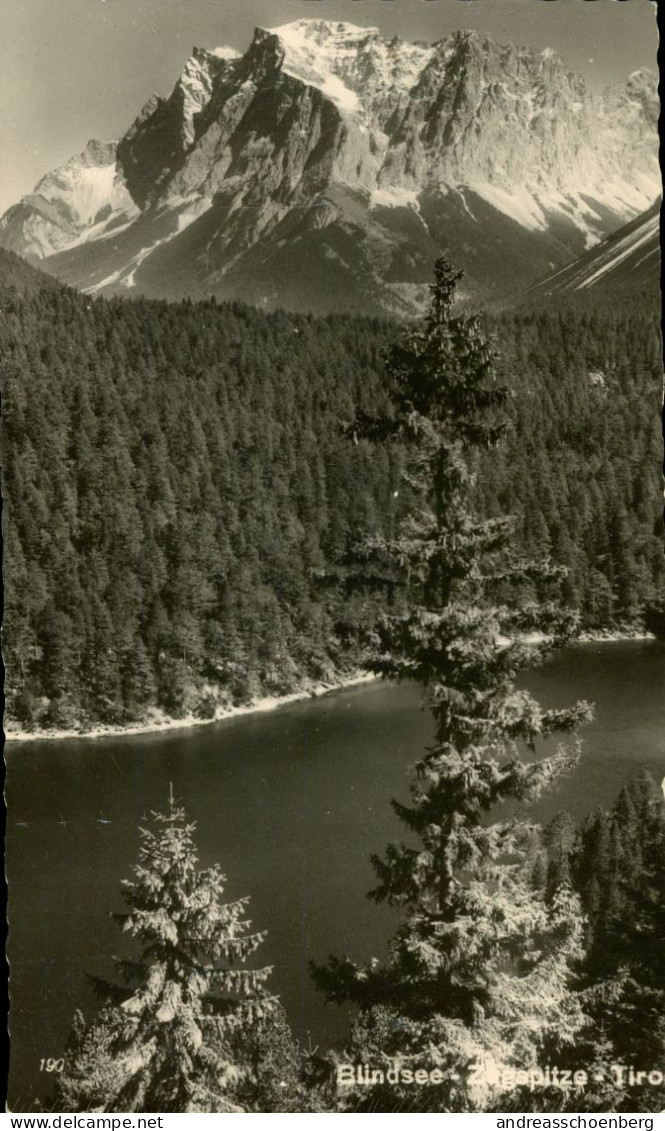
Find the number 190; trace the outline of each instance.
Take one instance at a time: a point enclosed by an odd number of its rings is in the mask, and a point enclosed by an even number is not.
[[[45,1072],[49,1073],[58,1072],[62,1072],[64,1067],[64,1058],[58,1058],[58,1059],[50,1057],[51,1058],[44,1058],[40,1060],[40,1072]]]

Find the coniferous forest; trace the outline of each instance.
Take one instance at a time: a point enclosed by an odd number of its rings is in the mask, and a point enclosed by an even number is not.
[[[144,831],[134,878],[121,885],[128,910],[113,916],[134,941],[134,957],[117,961],[118,983],[93,978],[101,1009],[91,1018],[76,1014],[51,1105],[70,1111],[555,1111],[658,1110],[663,1103],[664,1009],[663,937],[665,814],[659,789],[646,773],[626,785],[612,809],[592,812],[578,828],[564,811],[543,828],[504,810],[536,798],[579,759],[579,733],[593,713],[587,702],[546,710],[514,680],[579,633],[637,629],[657,607],[663,565],[652,471],[659,459],[654,416],[659,369],[657,312],[644,309],[525,310],[489,320],[457,310],[455,271],[438,261],[428,317],[408,328],[362,319],[296,317],[210,303],[98,302],[62,289],[7,288],[3,297],[6,618],[4,642],[12,720],[24,728],[132,721],[152,711],[212,716],[218,706],[334,679],[356,667],[420,684],[435,736],[414,768],[410,803],[392,802],[408,836],[372,857],[378,885],[369,895],[400,912],[386,957],[361,966],[335,954],[310,970],[325,998],[355,1007],[344,1047],[320,1056],[295,1041],[267,968],[252,962],[265,937],[246,919],[247,899],[225,900],[226,878],[217,865],[199,869],[193,826],[175,802]],[[345,1080],[343,1068],[381,1064],[393,1077]],[[563,1077],[542,1076],[551,1063]],[[632,1064],[647,1066],[635,1082]]]
[[[8,66],[0,136],[9,144],[0,212],[0,444],[9,988],[7,1106],[16,1127],[70,1128],[169,1127],[170,1114],[487,1115],[498,1131],[653,1128],[665,1106],[665,752],[660,721],[665,671],[664,353],[657,269],[663,184],[656,153],[659,105],[652,4],[423,3],[170,0],[6,0]]]
[[[531,495],[541,523],[532,535],[524,513],[500,514],[501,493],[528,473],[508,450],[497,466],[493,504],[489,502],[490,461],[521,425],[519,401],[529,403],[526,389],[504,384],[480,317],[454,312],[456,274],[440,260],[426,320],[393,336],[375,387],[339,370],[354,354],[350,347],[332,359],[313,350],[336,327],[206,307],[203,313],[225,320],[229,355],[246,347],[232,334],[244,320],[284,344],[287,335],[312,337],[299,367],[284,365],[281,404],[310,413],[310,450],[283,463],[284,488],[293,490],[317,447],[323,461],[318,500],[347,496],[337,544],[306,538],[317,489],[307,493],[298,540],[287,503],[272,507],[264,476],[277,477],[277,449],[253,471],[262,523],[294,532],[298,569],[275,601],[273,627],[296,676],[300,675],[288,636],[299,591],[306,611],[310,664],[340,662],[323,648],[322,626],[339,618],[339,657],[344,657],[343,630],[376,674],[418,682],[434,723],[434,737],[413,769],[410,803],[392,802],[408,836],[372,857],[378,885],[369,895],[400,913],[386,956],[361,966],[339,955],[310,971],[327,1000],[354,1006],[344,1046],[321,1054],[296,1042],[279,999],[271,992],[272,971],[254,960],[265,938],[247,917],[247,898],[225,899],[227,879],[218,866],[199,868],[194,826],[171,796],[169,809],[143,827],[134,878],[121,883],[126,910],[112,916],[134,942],[133,957],[116,960],[118,982],[92,979],[102,1008],[90,1018],[77,1012],[51,1104],[54,1110],[184,1112],[549,1112],[658,1111],[664,1103],[665,808],[654,780],[644,772],[623,788],[612,808],[594,811],[578,826],[562,811],[544,828],[504,808],[537,798],[580,757],[579,736],[593,711],[585,701],[549,710],[515,684],[516,677],[575,636],[582,617],[593,627],[634,624],[655,593],[648,539],[633,551],[631,576],[645,579],[639,600],[623,601],[622,574],[600,553],[593,561],[613,600],[602,619],[584,587],[591,567],[582,524],[573,561],[556,561],[557,526],[565,517]],[[85,415],[112,472],[143,485],[142,507],[153,485],[181,519],[219,498],[204,460],[222,474],[222,444],[204,412],[188,415],[185,399],[169,402],[174,387],[144,380],[155,399],[124,414],[110,389],[87,376],[93,390]],[[212,573],[204,576],[195,528],[183,546],[156,505],[154,556],[180,563],[179,585],[159,590],[162,631],[183,620],[184,594],[207,592],[198,609],[204,635],[214,621]],[[579,413],[591,428],[591,398],[600,391],[607,398],[624,370],[606,328],[604,354],[591,316],[574,324],[581,339],[596,342],[596,354],[580,352],[593,371]],[[253,593],[271,593],[287,563],[273,560],[256,526],[255,590],[228,591],[237,648],[249,613],[266,616]],[[44,379],[41,413],[55,429],[50,455],[62,506],[67,483],[65,419],[83,399],[83,384],[50,397]],[[89,514],[92,529],[101,530],[110,505],[101,495],[102,470],[77,430],[74,441],[91,470],[68,514]],[[579,436],[562,418],[560,434],[541,437],[552,474],[557,453],[569,492],[587,457]],[[181,469],[177,478],[165,453],[142,472],[133,442],[152,433],[138,416],[156,406],[173,425],[166,451]],[[539,340],[555,342],[556,318],[526,315],[495,327],[511,345],[515,371],[538,326]],[[246,424],[239,395],[214,420],[230,447],[238,435],[229,421]],[[377,350],[387,327],[350,322],[358,350]],[[264,450],[271,451],[266,384],[253,388]],[[268,634],[245,652],[248,664],[270,661]],[[540,400],[548,408],[547,382],[562,373],[553,360],[540,371]],[[246,514],[231,462],[224,479],[240,514]],[[320,373],[338,373],[337,399],[326,402]],[[226,577],[218,578],[218,595],[239,568],[230,538]],[[124,527],[125,580],[137,534]],[[112,631],[106,641],[107,681],[113,673]],[[32,418],[25,398],[10,425]],[[370,1078],[355,1076],[355,1064],[380,1069]],[[536,644],[524,638],[535,623],[544,634]],[[347,428],[332,427],[334,414],[347,411]],[[315,580],[327,572],[330,583],[318,598]],[[188,417],[188,444],[173,438]],[[111,441],[104,431],[108,418],[120,421]],[[105,593],[120,595],[109,568]],[[213,394],[199,373],[211,416]],[[389,508],[405,489],[401,513]],[[77,299],[71,311],[89,325]],[[182,311],[157,307],[160,319]],[[617,467],[606,478],[619,491]],[[609,466],[617,448],[603,447]],[[309,397],[301,373],[312,377]]]
[[[400,485],[401,447],[381,448],[343,428],[357,413],[386,406],[384,358],[398,331],[392,323],[342,316],[322,318],[262,312],[237,304],[95,300],[58,287],[5,287],[2,304],[5,583],[9,594],[4,621],[4,656],[8,674],[7,717],[20,730],[129,724],[151,715],[213,717],[219,707],[335,681],[364,660],[357,629],[378,612],[375,597],[342,597],[328,582],[360,535],[389,533],[410,503]],[[487,518],[516,514],[515,549],[539,557],[546,554],[569,571],[558,600],[580,613],[582,628],[595,632],[635,630],[659,604],[664,570],[658,490],[660,367],[658,314],[655,305],[636,300],[631,303],[528,309],[496,316],[483,324],[499,356],[501,377],[512,390],[506,407],[510,425],[502,448],[474,455],[476,503]]]

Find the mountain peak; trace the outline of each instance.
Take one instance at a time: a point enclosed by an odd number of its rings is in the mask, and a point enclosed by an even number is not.
[[[66,281],[94,290],[174,296],[208,294],[308,309],[355,308],[413,313],[423,301],[433,262],[444,247],[467,271],[467,286],[483,292],[524,284],[547,270],[562,267],[649,205],[660,189],[656,125],[657,99],[653,77],[641,70],[607,96],[590,96],[581,77],[572,73],[552,50],[497,42],[473,30],[457,30],[434,45],[383,38],[377,29],[343,21],[301,19],[270,29],[258,28],[242,58],[234,48],[194,49],[169,97],[150,101],[118,144],[116,164],[113,148],[94,141],[71,165],[51,173],[0,221],[0,244],[28,254],[53,258],[52,269]]]
[[[103,165],[115,164],[116,156],[116,142],[91,138],[87,142],[83,151],[79,158],[73,158],[70,160]]]
[[[499,45],[485,33],[481,33],[474,29],[456,29],[438,41],[435,46],[439,49],[443,48],[448,51],[459,52],[469,51],[474,52],[480,51],[488,47],[496,49]]]
[[[232,61],[241,58],[241,52],[229,45],[220,45],[209,53],[218,58],[228,61]]]
[[[346,23],[334,23],[323,20],[300,20],[270,29],[256,29],[269,36],[277,38],[283,50],[282,71],[310,86],[318,88],[341,110],[353,113],[359,109],[358,99],[355,93],[344,81],[340,74],[340,61],[345,49],[352,53],[357,52],[360,40],[368,38],[362,29]]]
[[[282,71],[310,86],[318,87],[342,112],[357,114],[377,105],[377,100],[389,105],[392,112],[396,98],[412,89],[435,52],[435,47],[426,44],[402,42],[397,36],[387,41],[376,27],[360,26],[342,21],[301,19],[272,29],[256,29],[255,38],[274,37],[283,52]]]
[[[136,215],[137,210],[117,174],[116,143],[94,139],[88,141],[83,151],[41,178],[30,197],[9,209],[0,222],[2,245],[32,259],[41,259],[65,247],[74,246],[84,233],[95,232],[97,224],[103,226],[121,216],[128,219]]]
[[[482,34],[475,29],[469,28],[462,28],[453,30],[446,38],[451,41],[479,43],[489,38],[486,34]]]
[[[323,19],[300,19],[295,21],[269,29],[264,29],[272,35],[276,35],[286,43],[301,43],[303,39],[321,43],[332,41],[338,44],[356,44],[370,38],[382,38],[377,27],[364,27],[345,21],[334,21]]]

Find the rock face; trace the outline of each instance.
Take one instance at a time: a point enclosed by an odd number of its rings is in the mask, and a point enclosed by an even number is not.
[[[10,208],[0,220],[0,245],[31,259],[40,259],[76,244],[82,238],[92,238],[137,215],[138,211],[117,169],[116,144],[91,140],[80,155],[71,159],[67,164],[49,173],[40,180],[32,194]]]
[[[486,297],[520,291],[532,280],[567,263],[649,206],[659,192],[656,76],[637,71],[625,85],[597,97],[551,52],[498,44],[473,32],[455,33],[433,45],[383,40],[377,30],[318,20],[303,20],[273,30],[257,29],[248,52],[195,50],[169,98],[152,98],[115,148],[90,143],[84,154],[47,177],[0,221],[0,243],[31,257],[47,257],[43,266],[65,281],[95,292],[143,293],[161,297],[214,295],[319,312],[338,309],[414,314],[424,300],[434,258],[444,249],[466,271],[468,288]]]
[[[658,198],[648,210],[611,235],[570,265],[538,282],[524,297],[541,297],[579,293],[603,294],[624,291],[632,293],[643,291],[658,293],[660,282],[660,214],[661,202]]]

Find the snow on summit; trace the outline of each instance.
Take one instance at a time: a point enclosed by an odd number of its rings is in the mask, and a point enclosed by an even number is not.
[[[315,53],[321,61],[330,67],[340,56],[340,52],[356,53],[365,41],[382,39],[377,27],[362,27],[346,22],[336,22],[324,20],[301,19],[281,26],[268,29],[269,34],[279,36],[287,51],[296,53],[302,51]]]
[[[384,310],[411,316],[421,308],[420,286],[429,280],[432,261],[453,239],[473,289],[482,294],[530,281],[547,265],[561,269],[650,205],[661,189],[657,141],[658,102],[656,77],[642,70],[597,96],[550,50],[497,42],[468,30],[458,30],[431,44],[383,38],[378,29],[324,19],[301,19],[269,29],[257,28],[242,57],[234,47],[194,48],[169,97],[150,99],[117,146],[92,143],[84,153],[45,177],[36,189],[0,218],[0,245],[38,259],[52,257],[60,278],[91,293],[124,293],[127,286],[156,297],[209,294],[265,303],[284,299],[296,308]]]
[[[395,90],[409,91],[434,54],[434,47],[397,40],[385,41],[376,27],[360,27],[351,23],[320,20],[300,20],[295,22],[266,30],[279,38],[285,52],[283,71],[320,89],[342,109],[351,112],[362,109],[358,94],[370,95]]]
[[[300,21],[267,30],[280,39],[285,52],[283,71],[308,84],[317,87],[342,109],[351,112],[359,110],[358,96],[346,85],[335,71],[336,62],[339,57],[339,49],[347,45],[349,51],[357,52],[360,29],[348,24],[328,24],[324,21]],[[329,28],[337,28],[337,34],[326,35],[324,31]]]
[[[212,50],[211,54],[218,58],[229,61],[237,59],[241,57],[241,52],[229,45],[222,45]]]

